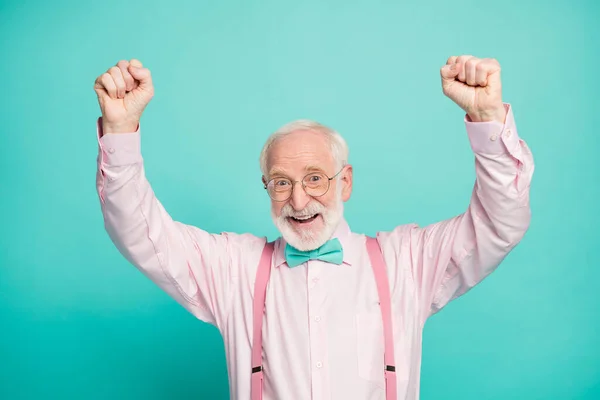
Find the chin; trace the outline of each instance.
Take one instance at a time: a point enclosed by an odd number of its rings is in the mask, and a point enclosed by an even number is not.
[[[303,220],[299,220],[291,217],[276,216],[272,214],[273,220],[285,241],[293,247],[301,251],[310,251],[318,248],[331,238],[342,217],[341,207],[337,207],[333,210],[323,210],[309,218]]]

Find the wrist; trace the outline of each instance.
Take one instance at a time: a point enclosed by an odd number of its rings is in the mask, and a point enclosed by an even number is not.
[[[139,121],[128,121],[117,123],[104,121],[103,117],[102,122],[103,135],[104,134],[132,133],[137,131],[139,125]]]
[[[469,119],[473,122],[485,122],[496,121],[502,124],[506,123],[505,122],[507,112],[503,104],[501,107],[492,110],[484,111],[476,111],[468,113]]]

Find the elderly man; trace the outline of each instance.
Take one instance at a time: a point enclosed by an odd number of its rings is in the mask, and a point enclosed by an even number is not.
[[[124,257],[200,320],[216,325],[224,338],[232,399],[301,400],[418,399],[423,329],[426,319],[489,275],[524,236],[530,222],[529,189],[534,166],[532,156],[525,142],[519,138],[510,105],[501,100],[500,64],[495,60],[453,55],[440,70],[443,92],[464,110],[466,129],[475,158],[476,180],[468,209],[461,215],[423,228],[413,224],[401,225],[388,232],[379,232],[374,239],[352,231],[343,216],[343,203],[350,199],[354,175],[344,139],[333,130],[316,122],[302,120],[288,124],[269,137],[260,156],[262,183],[270,198],[273,221],[283,236],[272,243],[251,234],[212,233],[173,220],[157,199],[145,175],[141,153],[139,122],[144,109],[154,95],[150,71],[137,60],[121,61],[97,78],[94,84],[102,114],[97,123],[99,147],[97,186],[107,233]]]

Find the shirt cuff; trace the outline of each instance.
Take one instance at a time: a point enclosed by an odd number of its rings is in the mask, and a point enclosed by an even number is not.
[[[102,116],[97,119],[97,137],[99,148],[100,159],[102,164],[108,166],[123,166],[142,162],[141,145],[140,124],[135,132],[128,133],[108,134],[104,134],[102,130]]]
[[[517,148],[519,144],[519,138],[515,123],[511,105],[504,102],[506,113],[505,123],[503,124],[497,121],[481,122],[471,122],[466,115],[464,119],[472,150],[476,153],[485,154],[500,154],[508,152],[512,154]]]

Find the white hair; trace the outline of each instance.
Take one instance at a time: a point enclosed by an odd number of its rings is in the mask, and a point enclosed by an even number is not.
[[[330,143],[330,149],[336,165],[337,170],[341,169],[348,161],[349,150],[346,142],[338,132],[326,126],[314,121],[303,119],[290,122],[283,126],[269,136],[261,152],[259,161],[262,174],[266,177],[268,176],[267,164],[268,152],[274,143],[279,139],[291,133],[301,130],[308,130],[325,134]]]

